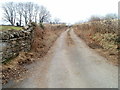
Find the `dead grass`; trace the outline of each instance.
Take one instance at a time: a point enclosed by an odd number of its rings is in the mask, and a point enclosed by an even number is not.
[[[75,44],[70,35],[70,30],[66,33],[68,34],[67,37],[67,42],[68,46],[73,46]]]

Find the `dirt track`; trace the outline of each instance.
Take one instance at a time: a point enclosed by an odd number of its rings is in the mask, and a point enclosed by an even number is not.
[[[42,61],[39,61],[29,66],[29,74],[26,79],[24,79],[21,81],[17,83],[13,83],[12,81],[5,85],[4,87],[19,88],[117,88],[118,86],[118,69],[117,67],[107,63],[105,59],[96,53],[91,49],[79,38],[76,35],[72,29],[69,29],[64,32],[61,35],[57,40],[54,45],[48,53],[43,59]]]

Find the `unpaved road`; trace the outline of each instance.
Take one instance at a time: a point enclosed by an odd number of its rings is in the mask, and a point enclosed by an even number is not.
[[[48,55],[42,60],[35,63],[28,67],[30,69],[29,71],[29,75],[27,75],[27,78],[22,80],[22,81],[14,83],[11,81],[3,87],[20,88],[117,88],[118,86],[118,69],[117,67],[107,63],[105,59],[96,53],[91,49],[79,38],[76,35],[72,29],[69,29],[64,32],[61,35],[57,40],[54,45],[48,53]],[[71,39],[68,39],[68,32],[69,34],[69,38]]]

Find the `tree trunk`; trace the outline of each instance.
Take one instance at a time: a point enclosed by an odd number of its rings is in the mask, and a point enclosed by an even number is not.
[[[19,24],[21,27],[22,16],[21,14],[20,17]]]

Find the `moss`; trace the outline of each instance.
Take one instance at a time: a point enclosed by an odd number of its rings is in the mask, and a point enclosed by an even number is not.
[[[6,64],[10,62],[12,61],[10,60],[12,60],[17,56],[20,54],[15,54],[17,55],[6,59],[2,62],[2,64]]]
[[[1,63],[4,64],[9,63],[13,58],[9,58],[5,60]]]

